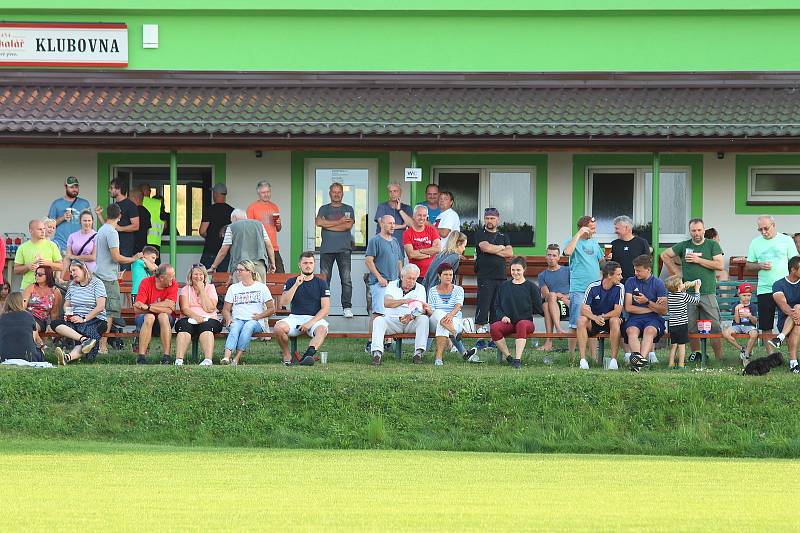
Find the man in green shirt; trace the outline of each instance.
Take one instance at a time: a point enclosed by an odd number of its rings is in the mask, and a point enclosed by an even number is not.
[[[716,271],[724,270],[724,259],[721,247],[716,241],[704,238],[705,229],[703,219],[696,218],[689,221],[689,231],[692,238],[678,243],[663,252],[660,257],[671,276],[679,273],[676,267],[676,259],[682,266],[683,281],[702,280],[699,303],[688,305],[689,333],[697,333],[697,320],[711,320],[711,333],[721,333],[719,306],[716,297]],[[721,339],[712,339],[711,343],[716,359],[721,360],[723,355]],[[691,343],[694,353],[690,361],[699,356],[699,341],[693,339]]]
[[[751,241],[748,251],[747,260],[747,268],[758,270],[757,298],[758,308],[759,330],[767,332],[772,332],[776,308],[776,304],[773,298],[773,284],[780,279],[789,275],[788,268],[788,260],[798,254],[794,241],[791,237],[782,233],[778,233],[774,218],[768,215],[762,215],[757,218],[757,228],[761,235]]]
[[[43,222],[39,219],[30,221],[28,226],[31,238],[20,246],[16,253],[14,263],[14,274],[23,274],[20,289],[23,290],[34,282],[34,272],[41,266],[49,266],[55,271],[61,271],[63,267],[61,254],[56,244],[45,238],[45,227]]]

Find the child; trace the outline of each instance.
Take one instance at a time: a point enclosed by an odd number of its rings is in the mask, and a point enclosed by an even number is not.
[[[700,280],[688,282],[683,282],[680,275],[674,275],[666,278],[665,285],[668,293],[669,330],[671,347],[668,364],[669,368],[676,368],[675,363],[676,353],[678,362],[677,368],[682,369],[686,367],[684,361],[688,340],[688,303],[697,303],[700,298],[699,293],[701,284]],[[689,287],[694,287],[694,294],[690,295],[684,291]]]
[[[753,288],[751,284],[745,282],[738,286],[739,303],[735,306],[732,326],[725,329],[722,333],[725,340],[740,350],[740,357],[744,366],[747,366],[751,352],[758,338],[758,330],[755,324],[757,323],[757,306],[751,302]],[[732,335],[737,333],[750,335],[745,348],[741,347],[737,341]]]
[[[157,268],[156,262],[159,256],[159,252],[155,247],[149,246],[145,246],[142,251],[143,257],[133,262],[131,268],[131,281],[132,279],[131,295],[132,301],[135,301],[141,281],[145,278],[153,275]]]

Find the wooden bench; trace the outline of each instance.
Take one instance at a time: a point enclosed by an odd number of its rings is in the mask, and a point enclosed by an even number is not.
[[[465,293],[465,305],[476,305],[478,288],[476,280],[477,274],[475,270],[475,257],[467,257],[461,260],[455,282],[463,288]],[[537,278],[547,267],[546,256],[525,256],[526,264],[525,276],[530,279]],[[563,266],[568,266],[569,262],[569,258],[562,255],[559,259],[559,264]],[[506,277],[510,279],[510,259],[506,261]]]

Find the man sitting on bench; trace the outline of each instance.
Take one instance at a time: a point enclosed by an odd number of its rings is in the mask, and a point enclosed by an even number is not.
[[[156,335],[160,337],[162,348],[161,364],[170,364],[170,351],[172,335],[172,328],[175,322],[175,309],[178,298],[178,284],[175,279],[175,270],[170,264],[162,263],[157,269],[154,276],[148,277],[141,281],[135,302],[133,306],[139,314],[135,318],[136,329],[139,333],[137,364],[146,364],[146,356],[152,336]]]
[[[580,369],[585,370],[589,369],[586,353],[588,338],[601,333],[606,333],[610,334],[612,356],[609,366],[609,370],[618,370],[617,358],[621,334],[621,316],[624,298],[624,288],[620,283],[622,276],[622,269],[618,262],[607,261],[602,269],[602,279],[589,284],[584,295],[584,302],[581,307],[581,314],[578,318],[576,332],[578,348],[580,356]]]
[[[637,371],[643,366],[653,348],[665,331],[665,324],[663,316],[667,313],[667,291],[662,280],[652,275],[652,267],[650,255],[644,254],[633,259],[634,275],[625,282],[625,310],[629,315],[625,323],[625,329],[628,343],[631,349],[631,355],[630,362],[632,370]],[[642,338],[641,344],[639,338],[641,334]]]
[[[330,292],[328,282],[314,275],[315,259],[313,252],[307,251],[300,254],[299,264],[301,275],[286,281],[280,301],[280,307],[290,306],[291,314],[287,317],[277,322],[274,327],[274,333],[282,352],[284,365],[292,367],[293,363],[289,350],[289,337],[296,337],[302,334],[312,337],[308,347],[300,359],[300,363],[305,366],[310,366],[314,364],[314,355],[322,345],[328,333],[328,323],[324,318],[328,315],[330,307]]]

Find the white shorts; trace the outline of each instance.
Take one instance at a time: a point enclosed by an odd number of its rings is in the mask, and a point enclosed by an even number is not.
[[[300,326],[313,319],[313,316],[309,315],[294,315],[290,314],[287,318],[282,319],[277,323],[286,323],[289,327],[289,337],[296,337],[302,334]],[[314,324],[308,332],[308,336],[313,337],[318,327],[328,328],[328,323],[323,318]]]
[[[451,335],[449,331],[440,324],[442,318],[447,315],[447,312],[442,310],[435,310],[430,318],[430,328],[431,330],[435,329],[435,336],[440,336],[447,337]],[[463,320],[460,316],[453,319],[453,325],[457,335],[463,331]]]

